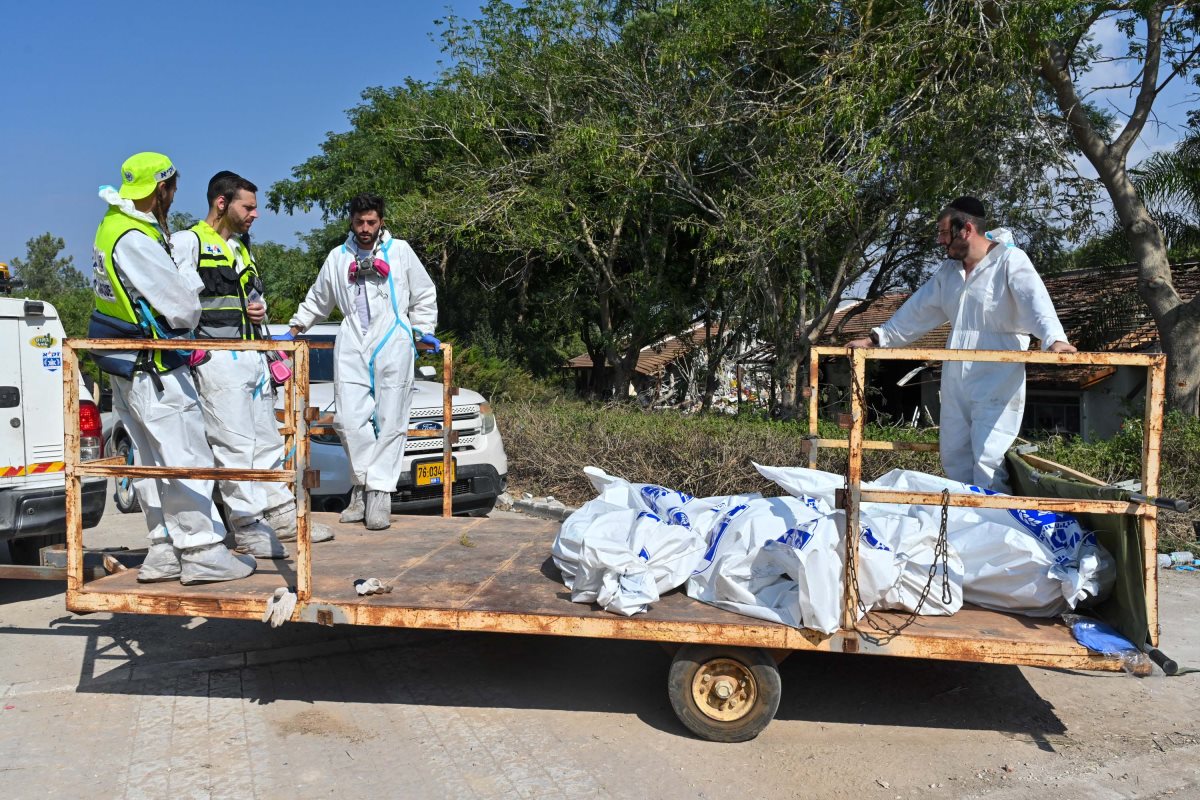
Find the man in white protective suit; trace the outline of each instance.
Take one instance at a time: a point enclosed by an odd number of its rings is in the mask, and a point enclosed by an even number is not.
[[[328,317],[335,306],[343,316],[335,346],[335,426],[348,457],[354,481],[350,503],[339,519],[343,522],[364,521],[369,530],[389,528],[391,500],[402,466],[413,388],[416,343],[421,342],[436,349],[441,345],[433,335],[437,319],[436,288],[408,242],[394,238],[384,227],[384,202],[378,195],[361,194],[349,201],[350,231],[345,242],[330,252],[308,294],[290,321],[291,333],[298,334]]]
[[[122,188],[101,187],[100,196],[110,205],[95,236],[93,274],[95,305],[89,324],[89,338],[179,339],[189,350],[91,351],[91,356],[111,378],[114,407],[132,439],[139,465],[212,469],[215,460],[205,437],[204,420],[187,360],[191,353],[191,333],[201,314],[196,275],[180,271],[171,259],[166,220],[179,177],[168,157],[157,153],[138,153],[122,164]],[[133,484],[149,527],[150,548],[137,577],[140,582],[179,580],[186,584],[237,579],[252,574],[257,564],[252,556],[232,554],[224,545],[225,531],[212,498],[212,480],[140,479]]]
[[[1000,228],[987,233],[985,204],[973,197],[959,197],[937,216],[937,239],[948,255],[934,275],[903,304],[888,322],[872,330],[870,336],[848,342],[851,347],[900,347],[949,322],[951,326],[948,349],[1027,350],[1031,335],[1039,338],[1043,351],[1073,353],[1044,284],[1025,252],[1014,246],[1010,230]],[[1001,491],[1007,490],[1003,458],[1017,436],[1022,421],[1025,396],[1025,364],[986,362],[947,362],[942,364],[940,430],[940,457],[945,475],[953,480]]]
[[[258,216],[255,184],[235,173],[223,170],[212,177],[207,188],[208,213],[206,219],[171,236],[172,257],[182,272],[199,276],[201,313],[195,338],[252,340],[266,337],[262,325],[266,321],[265,289],[248,243],[250,229]],[[210,350],[194,361],[194,376],[205,418],[207,438],[219,467],[245,469],[281,469],[285,460],[285,447],[274,412],[274,392],[265,352]],[[294,494],[282,483],[224,480],[218,484],[237,550],[261,558],[283,558],[288,554],[281,542],[296,540],[296,510]],[[313,542],[333,538],[327,526],[312,526]]]

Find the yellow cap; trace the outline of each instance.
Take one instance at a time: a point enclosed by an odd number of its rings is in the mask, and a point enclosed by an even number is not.
[[[140,152],[127,159],[122,166],[122,181],[119,193],[121,197],[132,200],[143,199],[153,193],[158,183],[167,180],[176,173],[176,169],[168,157],[162,154],[153,152]]]

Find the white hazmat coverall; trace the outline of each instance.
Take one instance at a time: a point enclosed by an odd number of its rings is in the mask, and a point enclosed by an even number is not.
[[[1031,334],[1040,340],[1043,351],[1056,341],[1068,341],[1044,284],[1024,251],[1014,247],[1010,230],[1001,228],[986,234],[997,243],[966,276],[960,260],[946,259],[931,279],[921,286],[884,325],[874,329],[881,347],[901,347],[949,321],[951,328],[947,349],[1028,350]],[[940,431],[940,451],[943,470],[949,479],[1004,491],[1007,472],[1002,467],[1004,455],[1017,436],[1022,421],[1025,396],[1025,364],[988,362],[947,362],[942,364]]]
[[[205,362],[195,368],[197,389],[202,401],[208,439],[218,466],[245,469],[280,469],[285,452],[284,443],[274,412],[274,392],[267,369],[265,353],[252,351],[211,350]],[[294,496],[283,484],[258,481],[222,480],[219,485],[230,523],[234,528],[249,524],[268,510],[294,502]],[[200,250],[199,238],[193,230],[182,230],[171,235],[172,257],[182,273],[197,273]],[[242,263],[237,241],[231,237],[227,243],[239,275],[247,268]],[[197,338],[202,339],[209,335],[202,326],[197,331]]]
[[[436,288],[410,245],[382,230],[375,248],[375,257],[387,262],[391,271],[386,278],[372,272],[351,284],[348,273],[357,247],[352,233],[344,244],[331,251],[307,295],[288,324],[304,330],[325,319],[336,306],[344,316],[335,342],[335,426],[349,459],[354,485],[364,485],[367,491],[394,492],[401,471],[413,389],[415,348],[412,329],[433,334],[437,320]],[[370,322],[364,330],[355,300],[360,289],[366,294]]]
[[[204,421],[189,368],[184,366],[159,375],[163,391],[158,391],[150,374],[137,371],[131,380],[111,375],[114,407],[133,441],[138,465],[213,468],[214,459],[205,436]],[[197,295],[199,278],[177,269],[164,247],[137,230],[121,237],[114,250],[114,261],[125,288],[143,299],[175,329],[190,329],[197,323],[201,310]],[[164,479],[137,479],[133,485],[146,519],[152,544],[168,538],[175,548],[188,549],[223,542],[226,533],[212,498],[213,481]],[[103,187],[100,197],[127,215],[157,225],[153,217],[135,209],[131,201],[122,198],[110,187]],[[97,272],[93,280],[107,282],[107,277]]]

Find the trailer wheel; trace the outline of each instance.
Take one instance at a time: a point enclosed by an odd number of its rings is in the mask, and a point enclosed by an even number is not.
[[[699,737],[710,741],[730,743],[748,741],[765,729],[777,711],[781,695],[781,682],[777,664],[768,653],[760,649],[698,645],[683,645],[675,655],[669,672],[668,691],[672,707],[683,724]]]

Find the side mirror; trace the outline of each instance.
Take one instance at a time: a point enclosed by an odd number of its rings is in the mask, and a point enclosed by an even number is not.
[[[436,369],[433,367],[428,365],[425,365],[418,367],[417,372],[422,379],[428,380],[432,380],[436,378]]]

